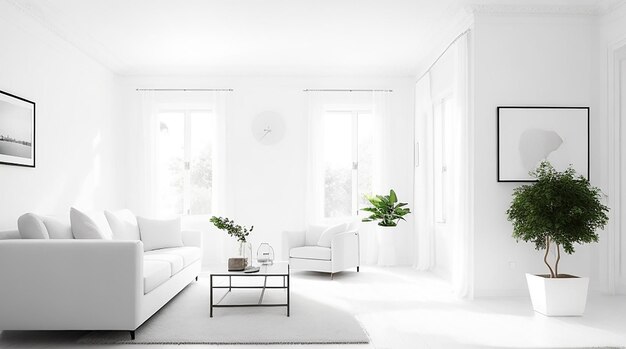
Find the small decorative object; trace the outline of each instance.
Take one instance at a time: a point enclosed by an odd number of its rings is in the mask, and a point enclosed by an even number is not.
[[[249,266],[245,268],[244,273],[255,273],[260,271],[260,267],[256,266]]]
[[[585,178],[589,179],[589,107],[515,107],[507,106],[497,108],[498,149],[497,168],[499,182],[532,182],[537,180],[529,175],[543,161],[549,161],[557,170],[562,171],[570,166]]]
[[[266,243],[261,243],[257,251],[257,262],[261,264],[272,264],[273,262],[275,257],[274,250],[270,244]]]
[[[35,167],[35,103],[20,97],[4,92],[0,91],[0,164],[12,165],[30,167]]]
[[[214,224],[217,228],[221,230],[225,230],[229,235],[236,238],[238,242],[238,257],[246,258],[247,262],[246,266],[252,264],[252,249],[251,245],[247,241],[248,236],[253,230],[255,226],[251,226],[250,229],[244,226],[238,225],[232,220],[225,218],[214,216],[210,218],[210,222]]]
[[[397,225],[400,220],[405,220],[404,216],[410,213],[410,209],[407,207],[407,203],[402,203],[398,202],[397,196],[394,190],[390,190],[389,195],[385,195],[365,196],[372,206],[361,209],[370,213],[370,216],[361,220],[364,222],[378,221],[377,238],[379,250],[378,253],[378,264],[385,266],[396,265],[395,250],[395,235],[389,231]]]
[[[247,262],[247,258],[241,257],[234,257],[228,259],[228,271],[241,271],[245,270],[248,265]]]
[[[590,185],[588,179],[577,174],[571,167],[562,172],[556,171],[549,162],[543,161],[531,175],[536,179],[536,183],[519,187],[514,190],[512,203],[507,211],[508,219],[513,225],[513,238],[534,243],[537,250],[546,250],[543,259],[550,274],[526,274],[527,281],[534,310],[548,316],[578,316],[584,314],[589,278],[580,277],[559,273],[559,264],[561,257],[561,248],[568,254],[574,253],[574,244],[597,242],[599,238],[595,231],[604,227],[608,222],[608,208],[601,203],[601,190]],[[554,247],[556,258],[552,264],[548,262],[549,253]]]

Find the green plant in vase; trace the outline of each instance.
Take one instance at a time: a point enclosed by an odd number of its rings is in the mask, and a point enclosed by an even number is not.
[[[379,226],[390,227],[395,227],[400,220],[405,220],[404,216],[411,212],[406,203],[398,202],[397,196],[394,190],[390,190],[389,195],[383,195],[365,196],[372,206],[361,209],[363,211],[369,212],[371,214],[362,220],[362,222],[368,222],[377,221]]]

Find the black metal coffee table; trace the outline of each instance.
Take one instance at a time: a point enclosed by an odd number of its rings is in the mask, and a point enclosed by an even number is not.
[[[275,262],[270,265],[260,265],[260,272],[252,273],[245,273],[241,271],[228,271],[226,266],[222,267],[223,271],[213,272],[210,275],[210,317],[213,317],[213,308],[244,307],[286,307],[288,318],[290,315],[290,285],[289,266],[288,262]],[[220,304],[224,299],[233,289],[262,289],[258,303],[250,304]],[[286,289],[286,303],[263,303],[264,294],[267,289]],[[264,282],[262,286],[232,286],[232,277],[240,278],[255,277],[264,277]],[[267,286],[268,277],[277,277],[282,278],[282,286]],[[214,286],[214,277],[228,277],[228,286]],[[214,289],[229,289],[220,299],[217,303],[214,303]]]

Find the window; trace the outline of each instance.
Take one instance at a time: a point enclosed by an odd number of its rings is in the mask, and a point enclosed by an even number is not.
[[[353,216],[359,214],[359,209],[365,207],[367,203],[364,196],[372,193],[373,145],[373,119],[371,111],[359,110],[352,110],[348,111],[327,111],[324,115],[323,126],[324,138],[323,142],[324,186],[324,216],[328,218]]]
[[[452,139],[450,135],[451,128],[450,121],[453,115],[455,106],[454,99],[450,97],[446,97],[441,99],[439,103],[434,104],[434,187],[434,214],[436,223],[446,223],[447,215],[447,200],[449,193],[448,164],[450,159]]]
[[[211,132],[214,120],[212,111],[204,109],[170,109],[160,111],[158,115],[159,128],[157,154],[158,199],[157,208],[160,214],[181,214],[194,215],[211,213],[212,203],[212,181],[213,177],[212,164],[212,141]]]

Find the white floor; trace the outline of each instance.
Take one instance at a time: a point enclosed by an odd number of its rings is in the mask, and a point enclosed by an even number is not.
[[[362,267],[360,273],[350,271],[337,274],[332,282],[327,274],[304,272],[293,272],[292,287],[308,296],[354,313],[372,339],[371,345],[353,345],[331,346],[306,345],[311,349],[321,348],[328,349],[338,347],[349,349],[419,348],[579,348],[590,347],[626,347],[626,297],[590,295],[585,316],[573,318],[548,318],[533,312],[528,298],[481,299],[472,302],[456,300],[450,293],[445,283],[428,273],[421,273],[408,268],[386,268]],[[26,342],[0,333],[0,348],[19,348],[24,347],[49,348],[82,347],[67,344],[80,333],[55,334],[43,333],[32,333],[37,339]],[[142,348],[155,346],[131,345],[114,347]],[[194,348],[206,347],[216,349],[222,346],[209,346],[193,345]],[[236,349],[247,347],[230,345],[223,348]],[[287,346],[263,346],[263,348],[284,348]],[[163,348],[180,348],[180,346],[159,346]],[[104,349],[111,346],[97,346]]]

